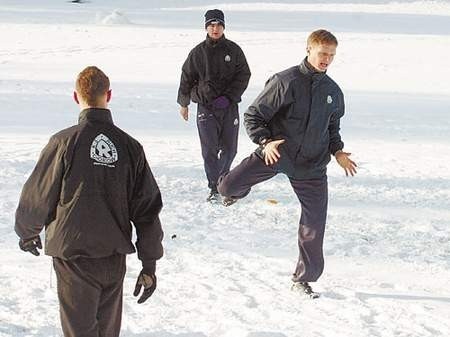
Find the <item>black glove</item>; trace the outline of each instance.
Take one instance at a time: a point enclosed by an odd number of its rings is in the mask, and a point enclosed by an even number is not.
[[[20,239],[19,244],[19,246],[23,251],[32,253],[33,255],[37,256],[41,255],[40,254],[37,248],[42,249],[42,244],[39,236],[36,236],[36,237],[28,239]]]
[[[133,295],[138,296],[141,290],[141,287],[144,286],[144,290],[142,293],[141,297],[136,301],[140,304],[143,303],[152,295],[156,288],[157,284],[157,280],[156,275],[148,275],[141,271],[138,277]]]

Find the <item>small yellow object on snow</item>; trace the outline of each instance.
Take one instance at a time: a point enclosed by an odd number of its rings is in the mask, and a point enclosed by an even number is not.
[[[274,199],[267,199],[267,202],[271,204],[278,204],[278,201]]]

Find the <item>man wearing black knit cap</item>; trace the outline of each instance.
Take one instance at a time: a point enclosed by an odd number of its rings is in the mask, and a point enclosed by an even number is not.
[[[223,12],[217,8],[205,12],[205,28],[207,32],[207,36],[205,40],[192,49],[183,65],[177,101],[181,105],[180,114],[184,120],[188,120],[188,105],[192,101],[198,104],[197,111],[197,124],[206,174],[210,191],[206,201],[217,202],[220,196],[217,191],[217,182],[220,175],[227,173],[236,154],[239,126],[238,104],[241,100],[241,96],[247,87],[250,76],[250,71],[244,53],[238,45],[224,37],[225,21]]]

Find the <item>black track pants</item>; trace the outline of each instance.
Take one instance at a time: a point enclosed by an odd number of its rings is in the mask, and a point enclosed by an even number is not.
[[[114,255],[103,258],[79,258],[68,261],[53,257],[53,263],[57,278],[57,287],[60,306],[60,315],[63,332],[65,337],[118,337],[120,333],[122,310],[123,284],[126,268],[126,255]]]
[[[239,128],[239,117],[237,104],[232,104],[226,109],[213,109],[207,106],[199,104],[197,112],[197,124],[201,146],[203,160],[209,188],[215,188],[218,181],[219,176],[228,172],[237,152],[237,147]]]

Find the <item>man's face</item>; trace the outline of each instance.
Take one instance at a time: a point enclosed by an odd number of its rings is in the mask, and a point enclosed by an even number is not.
[[[208,35],[211,39],[216,40],[220,39],[223,36],[224,28],[221,24],[212,23],[214,24],[209,24],[206,29]]]
[[[332,44],[312,44],[307,47],[307,54],[308,52],[307,60],[317,71],[321,72],[325,72],[329,66],[332,62],[336,53],[336,45]]]

